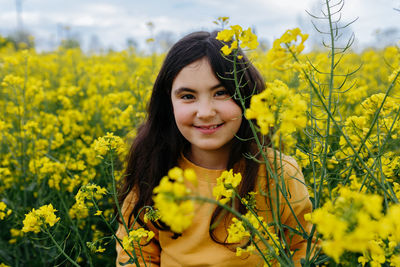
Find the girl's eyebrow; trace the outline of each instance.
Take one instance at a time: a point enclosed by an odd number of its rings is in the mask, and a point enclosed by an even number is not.
[[[184,87],[179,87],[178,89],[174,90],[174,94],[177,95],[181,94],[183,92],[187,92],[194,93],[197,91],[195,90],[190,88]],[[224,87],[223,86],[220,82],[219,84],[215,85],[211,87],[210,86],[210,91],[216,89],[220,87]]]

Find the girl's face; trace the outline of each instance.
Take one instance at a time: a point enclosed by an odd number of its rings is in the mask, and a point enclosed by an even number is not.
[[[227,91],[216,77],[207,59],[202,58],[184,67],[177,75],[172,84],[171,97],[175,120],[178,128],[181,133],[191,144],[191,153],[202,152],[229,151],[231,141],[239,129],[242,121],[242,113],[241,109],[233,100]]]

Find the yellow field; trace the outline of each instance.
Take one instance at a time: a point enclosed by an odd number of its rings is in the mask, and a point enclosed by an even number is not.
[[[38,54],[33,50],[16,50],[4,46],[0,52],[0,262],[10,266],[44,266],[69,264],[66,255],[79,264],[86,266],[113,265],[115,260],[115,243],[111,229],[116,229],[117,223],[113,219],[114,181],[120,179],[127,147],[135,136],[135,130],[146,117],[146,105],[164,55],[141,55],[132,50],[95,55],[87,55],[78,50],[64,50]],[[277,125],[276,129],[281,129],[286,153],[296,158],[302,168],[315,208],[321,208],[308,218],[315,224],[322,238],[323,251],[332,263],[336,261],[343,264],[369,262],[374,266],[387,265],[400,266],[400,213],[399,209],[400,187],[400,88],[399,81],[400,52],[398,47],[387,47],[382,50],[367,49],[361,53],[347,52],[332,72],[330,51],[324,50],[297,55],[300,63],[294,64],[292,56],[285,59],[289,64],[277,64],[271,50],[268,54],[257,50],[247,53],[267,82],[282,81],[307,104],[306,124],[285,136],[284,125]],[[25,221],[34,228],[23,230],[25,219],[37,220],[24,215],[47,204],[53,205],[41,211],[46,221]],[[110,169],[108,149],[114,151],[113,169]],[[351,242],[359,245],[357,250],[347,247]],[[125,145],[114,136],[121,137]],[[341,56],[337,55],[335,64]]]

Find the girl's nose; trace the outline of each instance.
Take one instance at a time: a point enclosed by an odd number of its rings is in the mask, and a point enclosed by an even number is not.
[[[203,102],[199,103],[197,112],[196,116],[200,119],[206,119],[212,117],[216,115],[216,110],[212,101],[201,101]]]

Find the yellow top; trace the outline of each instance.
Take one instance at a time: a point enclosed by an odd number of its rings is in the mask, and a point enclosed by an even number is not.
[[[149,244],[142,247],[142,252],[148,266],[227,266],[231,267],[238,266],[263,266],[263,259],[257,255],[244,255],[240,257],[236,256],[234,246],[218,244],[211,239],[209,232],[211,217],[216,206],[209,203],[195,203],[195,214],[191,226],[183,232],[181,236],[175,239],[170,238],[174,235],[170,232],[158,230],[148,223],[148,228],[154,232],[155,236]],[[304,214],[311,212],[312,207],[302,174],[295,160],[282,154],[282,160],[277,159],[277,165],[282,164],[283,175],[288,193],[288,198],[295,213],[303,228],[310,232],[312,225],[304,220]],[[212,189],[216,184],[216,180],[224,170],[213,170],[200,167],[183,157],[178,163],[182,169],[191,168],[197,173],[198,186],[192,190],[196,193],[212,199]],[[296,251],[293,257],[296,266],[300,266],[300,259],[304,257],[307,243],[300,235],[289,236],[289,231],[286,237],[290,245],[291,251]],[[284,198],[280,195],[280,211],[282,224],[287,225],[295,229],[298,225]],[[258,193],[256,199],[258,214],[264,217],[267,222],[273,222],[270,209],[266,205],[266,199]],[[122,212],[126,222],[135,202],[135,194],[131,192],[124,201]],[[215,231],[218,240],[224,240],[227,235],[227,229],[230,222],[230,217],[219,223]],[[266,188],[266,173],[265,166],[261,164],[259,172],[258,182],[254,191],[258,191],[257,188]],[[116,265],[127,262],[130,258],[117,242],[116,248],[117,252]],[[121,224],[117,232],[117,237],[121,239],[127,234],[124,228]],[[272,166],[274,155],[269,151],[268,157]],[[140,259],[141,266],[145,266]],[[134,264],[124,266],[136,266]],[[137,250],[136,254],[140,255]]]

